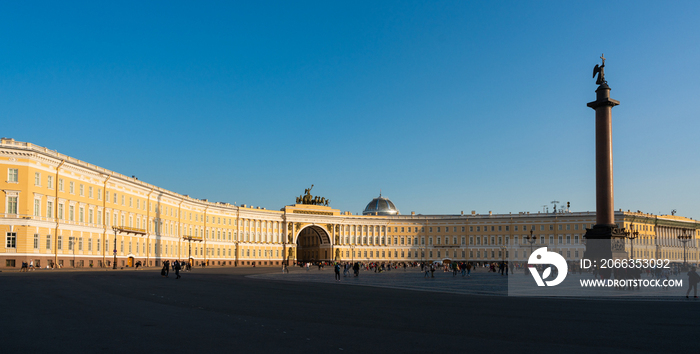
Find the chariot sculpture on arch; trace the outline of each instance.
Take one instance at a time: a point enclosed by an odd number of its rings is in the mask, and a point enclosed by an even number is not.
[[[304,194],[296,198],[296,204],[313,205],[318,205],[329,206],[330,200],[326,199],[327,198],[317,196],[313,196],[310,192],[314,185],[312,184],[310,188],[305,189]]]

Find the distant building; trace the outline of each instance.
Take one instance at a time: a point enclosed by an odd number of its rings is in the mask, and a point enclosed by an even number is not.
[[[159,266],[163,260],[190,259],[196,266],[205,263],[211,266],[279,266],[287,257],[290,262],[324,260],[390,262],[452,261],[493,262],[508,258],[526,260],[532,248],[546,246],[573,262],[583,255],[585,229],[595,224],[595,212],[579,212],[494,214],[420,215],[400,215],[398,208],[387,197],[374,198],[360,215],[310,203],[289,205],[277,210],[201,200],[178,194],[30,143],[2,139],[0,143],[0,162],[7,179],[0,181],[4,202],[0,204],[0,233],[4,238],[0,248],[0,268],[18,268],[22,262],[33,261],[35,266],[60,265],[64,267],[111,267],[116,250],[117,266],[131,267],[138,261],[148,266]],[[635,258],[667,258],[674,262],[683,262],[683,245],[676,236],[684,234],[692,236],[687,249],[689,263],[698,263],[698,221],[678,216],[617,211],[615,217],[618,225],[640,232],[633,246]],[[531,233],[534,239],[532,246],[527,240]]]

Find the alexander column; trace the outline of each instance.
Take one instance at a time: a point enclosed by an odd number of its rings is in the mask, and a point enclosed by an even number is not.
[[[588,229],[585,235],[586,241],[586,250],[584,258],[592,260],[623,258],[627,258],[624,247],[625,233],[615,224],[614,209],[612,142],[612,128],[611,111],[613,107],[619,105],[619,101],[610,98],[610,89],[604,76],[605,58],[601,55],[602,65],[595,65],[593,76],[599,75],[596,82],[599,86],[596,90],[596,100],[586,105],[595,110],[596,158],[596,224],[592,229]]]

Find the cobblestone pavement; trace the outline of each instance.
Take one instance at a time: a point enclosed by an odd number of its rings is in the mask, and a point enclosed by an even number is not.
[[[343,278],[335,282],[332,269],[305,271],[296,267],[290,274],[282,274],[279,268],[209,268],[184,272],[181,279],[161,277],[159,269],[133,270],[64,270],[0,273],[0,308],[6,321],[0,322],[0,339],[5,353],[126,352],[141,353],[180,352],[321,353],[337,352],[368,353],[391,352],[408,353],[517,352],[586,353],[697,352],[695,336],[699,302],[587,301],[567,298],[505,297],[506,276],[480,271],[465,279],[438,270],[433,278],[425,279],[419,270],[361,273],[359,278]]]
[[[424,273],[418,268],[409,268],[405,271],[402,269],[379,272],[361,270],[359,277],[354,277],[350,271],[346,276],[341,275],[340,281],[335,281],[332,267],[326,267],[322,270],[312,266],[308,271],[297,267],[290,270],[288,274],[276,273],[248,275],[249,278],[287,281],[296,282],[337,283],[343,285],[354,285],[374,287],[470,295],[501,296],[508,296],[509,279],[519,276],[517,284],[523,284],[523,279],[528,285],[532,280],[533,286],[527,291],[519,292],[518,296],[533,297],[561,297],[542,295],[540,289],[535,286],[530,275],[520,272],[506,276],[481,269],[473,270],[470,276],[464,277],[459,273],[455,276],[450,272],[436,271],[433,277],[425,277]],[[668,290],[660,289],[648,289],[644,292],[623,290],[582,288],[576,286],[578,279],[567,288],[569,294],[562,297],[574,299],[630,301],[697,301],[697,299],[687,300],[684,296],[687,286]],[[593,279],[591,274],[569,274],[568,278],[583,279]]]
[[[489,273],[481,270],[473,271],[469,277],[462,277],[459,272],[456,277],[450,272],[436,271],[433,277],[426,277],[420,268],[409,268],[405,271],[400,269],[376,273],[372,271],[361,270],[358,277],[354,277],[351,271],[344,277],[341,270],[341,281],[335,281],[332,267],[326,267],[322,270],[312,266],[308,271],[297,268],[291,269],[289,274],[275,273],[270,274],[248,275],[252,278],[301,282],[338,283],[345,285],[354,285],[411,290],[462,294],[507,296],[507,277],[499,274]]]

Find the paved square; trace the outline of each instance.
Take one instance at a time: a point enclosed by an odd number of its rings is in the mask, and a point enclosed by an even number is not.
[[[695,352],[699,302],[595,301],[571,299],[517,298],[500,295],[506,280],[499,275],[478,272],[469,279],[453,278],[450,273],[436,272],[435,279],[423,279],[420,272],[391,271],[378,274],[362,272],[358,279],[334,282],[332,270],[294,270],[283,277],[279,268],[198,268],[179,279],[160,277],[159,270],[39,271],[24,273],[0,273],[0,305],[4,320],[0,326],[0,338],[4,352],[136,352],[245,352],[264,353],[278,351],[293,353],[364,352],[500,352],[508,350],[538,353],[545,351],[573,353],[598,352],[636,353],[643,352]],[[485,289],[494,293],[485,296],[459,292],[461,286]],[[375,286],[388,280],[391,288]]]

